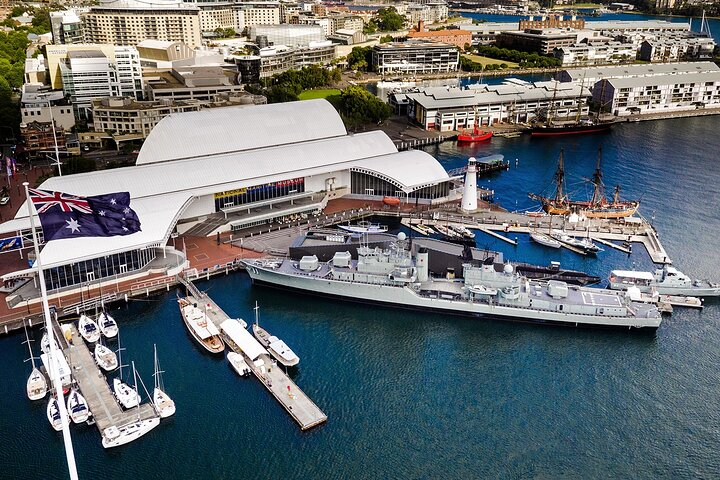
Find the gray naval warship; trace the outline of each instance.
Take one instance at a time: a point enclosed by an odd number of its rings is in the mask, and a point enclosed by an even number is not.
[[[463,278],[432,278],[428,271],[428,251],[422,248],[412,256],[404,234],[400,233],[395,241],[385,248],[360,245],[355,261],[349,252],[337,251],[329,262],[320,262],[316,256],[304,256],[300,260],[284,259],[253,259],[244,261],[247,272],[255,284],[358,302],[381,304],[387,306],[491,318],[503,320],[574,326],[612,327],[634,329],[656,329],[662,322],[661,314],[655,305],[630,301],[628,293],[570,285],[561,281],[534,281],[521,275],[508,263],[500,272],[495,268],[493,259],[486,259],[481,265],[463,264]]]

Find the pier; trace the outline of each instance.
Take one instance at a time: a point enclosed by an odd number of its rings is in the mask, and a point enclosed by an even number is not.
[[[94,356],[80,335],[74,324],[69,324],[72,335],[72,341],[68,344],[59,327],[58,323],[54,321],[54,329],[56,338],[71,368],[73,377],[86,401],[92,414],[96,425],[101,435],[105,429],[111,426],[122,426],[139,420],[143,420],[159,416],[151,403],[141,404],[139,408],[123,410],[112,392],[104,374],[94,360]]]
[[[237,353],[241,354],[254,375],[261,383],[267,389],[298,424],[303,431],[323,423],[327,420],[327,416],[316,405],[267,354],[262,354],[256,358],[250,358],[232,339],[221,326],[225,322],[231,319],[208,295],[202,292],[191,282],[181,278],[181,282],[188,290],[187,299],[195,304],[208,306],[205,310],[208,319],[222,332],[222,336],[228,347]],[[253,335],[246,331],[247,335]]]

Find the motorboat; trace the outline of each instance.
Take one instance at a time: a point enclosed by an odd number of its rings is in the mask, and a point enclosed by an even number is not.
[[[497,295],[498,291],[496,288],[492,288],[484,285],[479,284],[477,285],[473,285],[468,287],[469,292],[475,295],[484,295],[493,296]]]
[[[33,354],[25,324],[23,323],[24,331],[25,329],[26,342],[28,346],[31,364],[32,364],[32,370],[26,384],[26,389],[27,395],[30,400],[38,400],[43,398],[46,396],[48,387],[46,378],[42,373],[39,368],[37,368],[34,362],[35,358]]]
[[[91,318],[83,314],[80,317],[78,324],[78,329],[82,337],[89,343],[93,343],[97,342],[100,338],[101,332],[96,322]]]
[[[119,330],[117,323],[111,315],[104,311],[97,317],[97,323],[103,336],[107,338],[113,338],[117,335]]]
[[[474,233],[465,227],[461,225],[450,225],[448,228],[452,230],[452,231],[465,238],[472,239],[476,238],[475,237],[475,233]]]
[[[426,225],[422,224],[413,224],[411,222],[408,226],[410,229],[416,232],[426,236],[427,236],[432,234],[436,232],[430,227]]]
[[[162,418],[166,418],[175,414],[176,410],[175,403],[165,391],[161,375],[164,372],[160,370],[156,346],[154,344],[154,380],[153,403],[158,414]]]
[[[62,431],[62,420],[58,401],[56,397],[52,396],[49,401],[47,407],[46,411],[48,420],[55,431]]]
[[[178,302],[182,318],[188,330],[195,340],[210,353],[221,353],[225,350],[225,345],[216,326],[207,316],[205,311],[184,298],[178,298]]]
[[[609,278],[609,288],[616,290],[627,290],[633,286],[639,288],[641,292],[649,292],[653,290],[662,295],[679,295],[701,297],[720,296],[720,284],[702,280],[694,280],[672,266],[666,266],[662,268],[658,268],[654,272],[613,270]]]
[[[557,240],[546,234],[538,232],[533,232],[530,234],[530,238],[537,243],[547,247],[554,248],[559,248],[562,246],[561,242]]]
[[[160,421],[160,417],[155,417],[143,420],[139,420],[122,426],[112,426],[108,427],[103,431],[102,440],[102,444],[104,448],[111,448],[123,445],[133,441],[144,435],[159,425]]]
[[[572,236],[561,230],[553,230],[550,236],[561,243],[575,248],[585,254],[594,254],[603,251],[603,249],[593,243],[591,239],[584,237],[579,238]]]
[[[235,352],[228,353],[227,358],[231,366],[241,377],[245,377],[251,375],[251,370],[247,363],[241,355]]]
[[[361,221],[354,225],[349,224],[347,225],[338,225],[338,228],[353,233],[384,233],[388,231],[388,227],[386,225],[374,224],[368,221]]]
[[[74,424],[78,424],[86,422],[90,415],[90,411],[87,403],[84,397],[79,393],[77,389],[73,388],[68,396],[67,405],[67,410]]]
[[[109,348],[102,344],[103,343],[98,342],[95,346],[94,353],[95,360],[98,365],[104,370],[109,372],[118,368],[118,359],[116,354]]]
[[[255,311],[255,322],[252,327],[253,333],[260,344],[267,349],[270,354],[279,362],[286,367],[294,366],[299,363],[299,357],[281,340],[275,336],[271,335],[263,328],[259,325],[258,312],[260,310],[256,302]]]

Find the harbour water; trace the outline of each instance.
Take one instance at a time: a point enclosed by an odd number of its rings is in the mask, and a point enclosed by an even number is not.
[[[238,378],[224,358],[205,355],[184,330],[173,292],[116,306],[112,313],[120,324],[125,360],[134,360],[146,384],[152,384],[152,343],[157,343],[167,391],[177,403],[177,414],[135,443],[113,450],[103,450],[95,427],[72,427],[80,478],[483,478],[597,478],[711,478],[720,476],[720,385],[720,304],[710,302],[703,311],[678,310],[653,334],[512,324],[362,306],[252,287],[247,276],[241,272],[199,283],[227,313],[252,321],[255,300],[261,305],[261,323],[288,343],[302,359],[293,379],[328,416],[328,423],[303,433],[257,381]],[[511,210],[534,207],[526,192],[549,188],[560,147],[564,147],[570,191],[584,191],[583,178],[592,174],[598,145],[603,144],[607,186],[622,183],[626,198],[641,198],[641,214],[651,217],[677,267],[692,276],[719,279],[720,171],[715,144],[718,117],[617,124],[609,134],[541,140],[526,136],[464,147],[449,143],[428,149],[449,169],[463,165],[469,157],[503,153],[512,168],[480,183],[496,190],[495,199]],[[22,332],[0,337],[3,394],[0,398],[0,429],[5,439],[0,455],[4,478],[62,478],[66,471],[61,437],[46,423],[44,402],[31,403],[23,395],[28,370]],[[567,251],[547,251],[520,234],[517,248],[478,233],[478,246],[502,250],[511,259],[543,263],[553,260],[605,277],[611,268],[651,266],[641,247],[630,257],[614,250],[601,253],[597,260],[581,258]]]

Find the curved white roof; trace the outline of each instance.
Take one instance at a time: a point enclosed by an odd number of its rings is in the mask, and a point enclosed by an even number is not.
[[[411,150],[402,152],[365,159],[356,162],[350,167],[354,170],[363,169],[370,171],[379,178],[386,177],[388,181],[395,184],[407,193],[426,186],[432,185],[450,178],[447,172],[437,160],[429,154],[420,150]]]
[[[214,108],[193,112],[169,115],[158,123],[145,140],[137,160],[137,165],[256,149],[346,135],[347,131],[338,113],[330,103],[324,100],[308,100],[308,101],[263,105]]]

